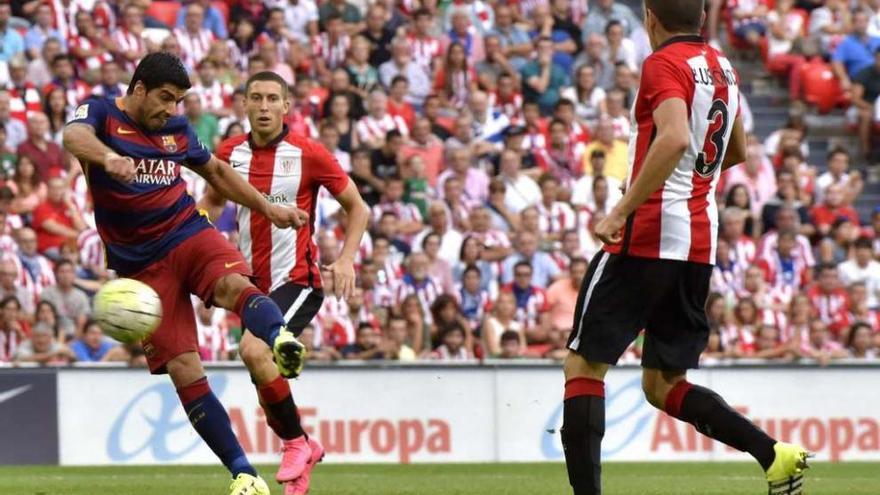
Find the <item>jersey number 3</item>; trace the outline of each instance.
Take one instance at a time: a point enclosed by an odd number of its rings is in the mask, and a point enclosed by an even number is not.
[[[700,175],[706,177],[713,176],[723,158],[725,143],[724,138],[727,133],[729,122],[729,112],[726,103],[720,99],[715,99],[708,113],[707,119],[709,123],[703,149],[698,155],[695,164],[695,171]]]

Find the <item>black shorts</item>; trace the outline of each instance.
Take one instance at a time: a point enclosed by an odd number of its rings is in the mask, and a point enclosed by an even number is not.
[[[324,297],[322,289],[306,287],[288,282],[271,292],[269,296],[279,307],[283,315],[288,329],[298,336],[311,321],[321,308]]]
[[[680,261],[642,258],[599,252],[592,261],[579,293],[573,329],[567,346],[589,361],[614,365],[640,332],[645,328],[645,337],[642,356],[642,367],[664,370],[682,370],[698,367],[699,356],[707,345],[709,330],[705,310],[712,270],[710,265]]]

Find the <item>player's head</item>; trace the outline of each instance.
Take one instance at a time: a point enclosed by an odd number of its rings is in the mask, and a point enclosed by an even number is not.
[[[276,73],[269,71],[262,71],[252,75],[248,80],[245,87],[246,97],[246,107],[249,120],[254,133],[266,136],[272,136],[280,132],[283,125],[283,120],[289,109],[288,86],[284,79]]]
[[[165,52],[157,52],[148,55],[139,63],[132,77],[127,92],[126,109],[138,124],[149,130],[157,130],[163,127],[170,118],[177,114],[177,106],[191,85],[187,71],[180,59],[176,56]]]
[[[645,0],[645,25],[653,48],[656,49],[673,34],[699,34],[705,18],[704,0]]]

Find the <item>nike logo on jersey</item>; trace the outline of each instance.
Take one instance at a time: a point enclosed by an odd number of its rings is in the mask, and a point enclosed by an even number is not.
[[[230,161],[230,164],[232,168],[236,168],[244,166],[245,164],[244,162]]]
[[[125,128],[120,126],[118,127],[117,128],[117,133],[121,135],[128,135],[135,134],[136,132]]]
[[[32,388],[32,385],[26,385],[3,392],[0,392],[0,403],[6,402],[19,395],[27,391]]]
[[[237,261],[239,262],[227,263],[224,264],[224,265],[226,269],[230,268],[237,265],[241,263],[241,261]]]

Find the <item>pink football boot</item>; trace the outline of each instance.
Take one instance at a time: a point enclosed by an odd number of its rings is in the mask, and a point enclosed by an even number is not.
[[[280,483],[292,481],[300,477],[304,472],[309,461],[312,456],[312,451],[306,435],[302,435],[298,437],[290,440],[283,440],[282,445],[282,458],[280,466],[276,474],[276,480]]]
[[[311,456],[308,460],[308,462],[300,477],[293,481],[285,483],[284,488],[284,495],[306,495],[309,489],[311,473],[317,463],[321,462],[324,456],[324,449],[318,441],[310,437],[308,441],[311,451]]]

